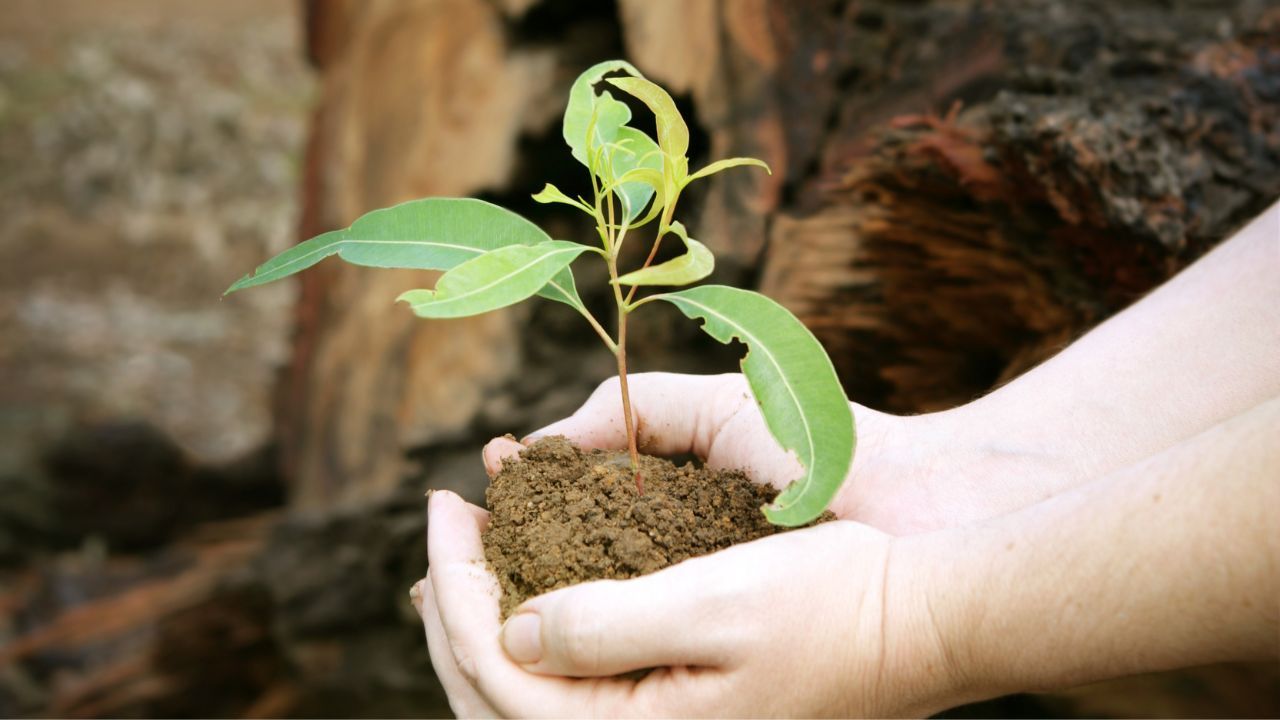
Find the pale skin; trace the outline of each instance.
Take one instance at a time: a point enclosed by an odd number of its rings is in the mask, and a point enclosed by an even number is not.
[[[430,575],[412,591],[424,619],[433,662],[457,714],[467,716],[918,715],[1002,693],[1062,688],[1098,679],[1219,661],[1280,658],[1280,264],[1280,204],[1173,280],[1016,381],[966,406],[930,415],[897,418],[854,405],[860,438],[854,466],[832,509],[842,521],[755,541],[636,579],[581,584],[532,599],[500,626],[495,581],[484,569],[479,535],[488,514],[449,493],[432,494],[429,528]],[[797,475],[795,463],[773,443],[739,376],[708,376],[632,375],[631,394],[644,448],[655,454],[694,452],[714,466],[743,467],[758,481],[780,486]],[[615,385],[606,384],[574,415],[534,434],[561,434],[587,447],[627,447]],[[497,439],[485,448],[484,461],[491,473],[523,446]],[[612,677],[627,670],[658,668],[639,680]]]

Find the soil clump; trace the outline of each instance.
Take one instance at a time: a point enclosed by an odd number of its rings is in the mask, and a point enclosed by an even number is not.
[[[561,436],[541,439],[521,453],[519,462],[507,462],[486,491],[492,518],[483,536],[487,565],[498,578],[502,591],[501,607],[503,620],[524,601],[541,593],[589,580],[630,578],[656,571],[687,559],[787,530],[770,524],[760,510],[777,491],[750,481],[741,471],[710,469],[690,463],[678,466],[667,460],[645,455],[639,457],[645,494],[638,495],[627,453],[580,449]],[[835,517],[826,512],[819,522]]]

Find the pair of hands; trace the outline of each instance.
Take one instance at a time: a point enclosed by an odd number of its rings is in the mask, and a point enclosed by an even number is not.
[[[430,573],[411,593],[424,619],[433,663],[458,716],[571,715],[875,715],[940,710],[952,697],[952,684],[935,630],[916,626],[916,602],[896,588],[892,535],[936,529],[1002,512],[1010,497],[990,472],[1042,466],[1047,477],[1053,464],[1045,459],[959,445],[945,416],[893,417],[855,406],[859,443],[852,476],[831,507],[843,521],[782,534],[732,548],[632,580],[591,582],[531,599],[500,628],[497,584],[484,567],[480,536],[488,513],[445,491],[431,494],[428,539]],[[631,393],[644,448],[657,455],[693,452],[713,467],[743,468],[754,480],[780,487],[801,473],[795,459],[780,448],[769,433],[741,375],[689,376],[655,373],[632,376]],[[564,436],[584,447],[622,449],[626,444],[616,380],[604,383],[577,413],[534,434]],[[483,450],[486,469],[493,475],[525,446],[508,439],[495,439]],[[642,668],[657,668],[637,681],[616,676]]]
[[[859,441],[851,477],[830,508],[843,520],[750,542],[634,580],[587,583],[533,598],[500,628],[497,585],[484,568],[480,534],[488,514],[447,492],[431,496],[428,577],[412,590],[427,630],[433,662],[458,715],[885,715],[928,712],[982,697],[1196,664],[1277,657],[1280,534],[1272,508],[1280,502],[1280,448],[1272,440],[1280,430],[1280,287],[1273,276],[1280,235],[1279,202],[1242,231],[1138,303],[1104,323],[1047,362],[986,397],[947,412],[913,417],[888,416],[854,405]],[[778,486],[799,475],[799,468],[772,440],[741,376],[698,377],[656,374],[631,376],[632,400],[646,449],[656,454],[696,453],[713,466],[742,468],[757,481]],[[604,384],[576,414],[537,433],[561,434],[585,447],[620,449],[626,445],[616,382]],[[522,446],[496,439],[483,452],[490,473]],[[620,672],[657,667],[641,680],[618,678]]]

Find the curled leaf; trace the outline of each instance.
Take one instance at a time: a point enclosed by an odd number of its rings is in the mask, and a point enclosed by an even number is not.
[[[624,219],[629,223],[641,213],[654,195],[656,189],[661,188],[662,153],[656,143],[644,133],[629,127],[622,127],[618,130],[616,143],[618,148],[612,151],[611,177],[606,178],[606,182],[614,186],[623,204]],[[657,185],[653,184],[650,176],[634,175],[636,170],[648,170],[656,174],[659,181]],[[627,176],[636,177],[636,180],[627,180]]]
[[[441,276],[434,290],[409,290],[396,299],[409,303],[414,313],[425,318],[453,318],[479,314],[517,303],[535,294],[583,252],[588,250],[588,246],[564,241],[551,241],[531,246],[510,246],[487,252],[452,269]]]
[[[654,296],[671,303],[689,317],[704,320],[703,329],[715,339],[726,344],[737,338],[749,347],[741,366],[772,435],[784,449],[795,452],[806,473],[786,488],[763,511],[771,523],[786,526],[800,526],[817,518],[833,499],[850,469],[855,443],[854,417],[830,360],[814,336],[785,308],[761,294],[730,287],[710,285]]]
[[[590,145],[595,147],[614,142],[618,131],[631,117],[630,109],[607,92],[597,94],[594,86],[608,74],[621,71],[636,76],[642,75],[632,64],[619,60],[602,62],[582,72],[572,85],[563,121],[563,136],[574,157],[584,165],[591,167],[588,135],[589,129],[592,135]]]
[[[682,182],[685,186],[694,181],[733,167],[742,166],[755,166],[763,168],[771,175],[771,170],[765,162],[755,158],[737,157],[715,161],[689,176]]]
[[[611,78],[608,82],[640,100],[655,114],[658,144],[662,151],[674,162],[686,158],[689,142],[689,131],[672,98],[664,89],[636,73],[637,77],[625,77]],[[687,160],[685,167],[687,173]]]
[[[638,286],[652,286],[657,285],[678,286],[687,285],[709,276],[714,268],[714,256],[705,245],[689,237],[685,228],[680,222],[672,222],[669,229],[682,239],[686,247],[686,253],[662,263],[625,274],[617,279],[618,284]]]

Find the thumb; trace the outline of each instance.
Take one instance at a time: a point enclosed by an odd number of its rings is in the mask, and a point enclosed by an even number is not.
[[[606,580],[577,585],[540,596],[522,605],[504,624],[499,637],[509,657],[530,672],[575,677],[605,677],[641,669],[666,666],[721,667],[727,663],[737,643],[723,619],[733,616],[724,595],[706,586],[685,570],[697,561],[684,563],[652,575],[621,581]]]
[[[727,421],[752,401],[744,378],[737,374],[706,376],[654,372],[629,374],[629,394],[639,442],[644,451],[658,455],[672,455],[691,452],[705,458],[721,429]],[[613,377],[601,383],[580,409],[569,417],[536,431],[524,439],[526,443],[549,435],[562,435],[584,448],[623,449],[628,443],[622,406],[619,378]]]
[[[484,447],[482,451],[483,464],[490,478],[496,476],[501,470],[505,461],[518,458],[520,452],[527,447],[507,436],[492,439]]]

